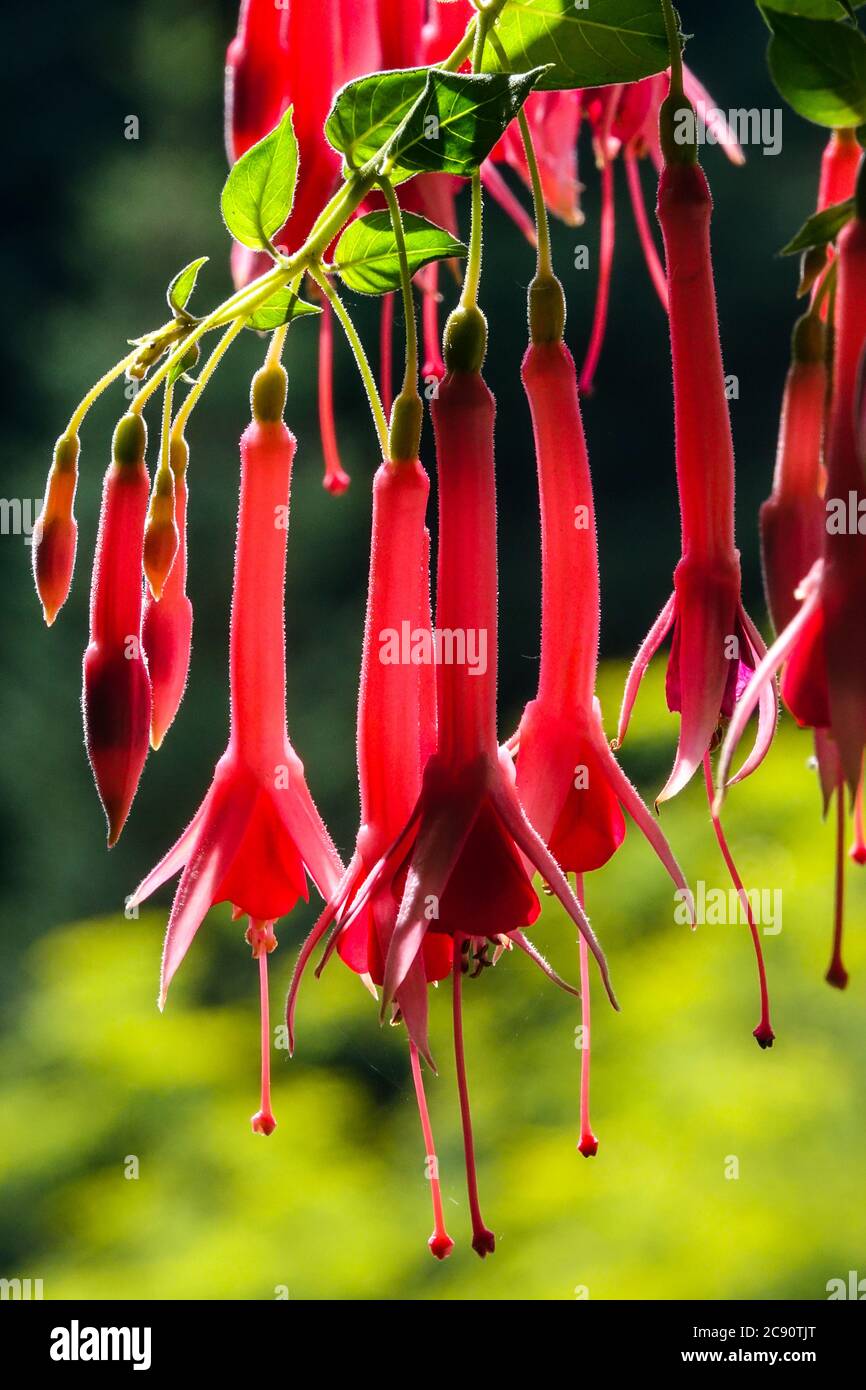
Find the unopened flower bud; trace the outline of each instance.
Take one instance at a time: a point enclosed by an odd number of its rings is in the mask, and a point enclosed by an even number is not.
[[[51,626],[68,596],[74,567],[77,541],[77,524],[72,513],[78,472],[79,441],[77,435],[61,436],[55,447],[53,463],[49,474],[44,503],[33,533],[33,567],[36,586],[42,605],[46,625]]]

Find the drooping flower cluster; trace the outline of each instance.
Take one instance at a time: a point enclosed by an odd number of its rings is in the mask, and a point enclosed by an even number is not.
[[[234,240],[235,294],[203,319],[186,310],[201,262],[192,262],[169,286],[170,322],[146,335],[87,395],[58,441],[32,549],[35,580],[49,626],[68,597],[75,559],[79,429],[91,402],[124,372],[141,386],[115,432],[103,489],[84,666],[83,709],[87,750],[113,845],[126,822],[150,746],[159,748],[180,707],[190,666],[193,613],[187,590],[188,416],[241,329],[272,331],[265,364],[252,380],[252,420],[240,439],[240,481],[229,653],[229,741],[195,817],[132,896],[138,904],[178,877],[162,958],[159,1005],[211,907],[228,902],[258,962],[262,1034],[261,1101],[252,1130],[272,1133],[268,963],[279,923],[314,886],[325,905],[297,960],[287,1000],[288,1043],[294,1051],[299,988],[316,949],[345,963],[378,999],[381,1019],[404,1028],[431,1184],[434,1256],[451,1253],[422,1067],[435,1071],[429,987],[448,980],[473,1248],[483,1257],[495,1248],[478,1196],[463,1026],[464,984],[518,949],[554,983],[581,999],[580,1153],[599,1150],[590,1118],[590,955],[615,1006],[606,957],[585,912],[586,878],[619,851],[630,815],[691,912],[689,887],[658,822],[622,769],[606,736],[596,692],[601,606],[593,488],[579,400],[594,379],[605,326],[614,243],[613,162],[622,156],[645,258],[669,322],[682,548],[671,594],[639,650],[626,684],[616,743],[624,741],[645,668],[670,633],[666,701],[681,722],[673,768],[656,802],[671,800],[702,769],[718,846],[745,908],[757,957],[762,1011],[754,1036],[765,1049],[774,1041],[760,938],[718,815],[736,745],[757,706],[756,744],[730,782],[744,781],[768,754],[777,721],[775,671],[781,665],[783,702],[814,735],[826,806],[835,795],[842,841],[846,789],[854,801],[854,858],[865,863],[862,772],[866,729],[866,556],[857,505],[866,457],[866,196],[859,147],[850,133],[833,132],[822,165],[818,213],[854,201],[834,252],[819,235],[805,256],[802,290],[812,297],[794,335],[772,494],[760,512],[766,591],[777,640],[768,653],[743,603],[734,528],[734,462],[710,249],[711,198],[694,143],[673,138],[675,119],[697,111],[735,162],[742,157],[733,134],[683,63],[671,5],[663,0],[667,40],[636,79],[592,87],[546,62],[512,73],[506,0],[367,0],[244,1],[227,58],[226,133],[231,164],[222,210]],[[333,321],[339,318],[354,351],[379,435],[357,726],[360,827],[346,867],[322,822],[287,731],[284,597],[290,486],[296,441],[284,422],[289,381],[280,359],[293,318],[320,314],[319,407],[327,488],[344,490],[332,394]],[[489,333],[479,303],[483,188],[511,214],[539,251],[529,295],[530,340],[520,374],[532,422],[540,503],[542,612],[538,684],[512,736],[501,744],[497,725],[498,623],[495,402],[482,374]],[[582,373],[565,343],[565,300],[553,267],[547,211],[573,226],[581,219],[575,143],[584,118],[591,127],[603,192],[598,297]],[[542,926],[537,874],[577,930],[580,990],[563,981],[528,935]],[[380,384],[336,288],[335,281],[383,296]],[[425,377],[434,437],[438,509],[434,607],[418,376]],[[460,301],[439,339],[439,261],[469,253]],[[648,154],[658,168],[662,263],[643,207],[638,160]],[[165,392],[159,463],[150,482],[143,409],[159,385]],[[406,378],[394,393],[392,352],[395,296],[402,296],[406,336]],[[361,226],[368,239],[354,282],[334,249],[347,228]],[[470,246],[457,242],[456,192],[471,181]],[[828,980],[843,986],[841,891]],[[225,333],[194,379],[200,340],[218,326]],[[533,192],[532,218],[504,177],[503,165]],[[190,390],[175,415],[172,394],[184,378]],[[420,354],[413,291],[422,297]],[[484,69],[487,40],[500,70]],[[710,758],[725,739],[715,777]]]

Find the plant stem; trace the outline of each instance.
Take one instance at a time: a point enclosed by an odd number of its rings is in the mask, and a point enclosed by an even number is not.
[[[317,264],[330,243],[361,204],[378,178],[380,151],[361,170],[353,174],[332,197],[320,214],[303,246],[250,285],[234,293],[208,315],[197,323],[155,371],[153,376],[137,393],[131,405],[131,410],[139,414],[147,402],[187,351],[210,331],[228,322],[242,321],[279,289]],[[493,23],[507,0],[489,0],[484,15],[470,24],[462,40],[444,62],[438,65],[443,71],[456,71],[474,47],[479,48],[479,33]],[[121,375],[139,353],[137,346],[101,378],[90,390],[71,417],[67,433],[75,433],[91,405],[107,386]],[[375,416],[378,393],[371,401]]]
[[[418,348],[416,314],[401,211],[393,186],[388,178],[383,177],[380,181],[380,186],[386,201],[391,218],[399,257],[401,285],[404,308],[406,339],[406,355],[403,393],[407,395],[417,394],[418,360]]]
[[[353,323],[339,296],[319,266],[310,265],[309,272],[324,294],[341,323],[355,358],[371,407],[383,457],[387,457],[389,439],[387,422],[375,379],[362,343]]]
[[[77,433],[90,408],[107,387],[120,377],[136,356],[138,352],[137,346],[130,353],[117,363],[94,384],[79,404],[70,418],[65,434],[69,436]]]
[[[677,19],[671,0],[662,0],[662,4],[668,43],[671,70],[670,83],[670,91],[680,96],[684,96],[682,57]]]
[[[221,338],[201,370],[195,383],[186,396],[175,417],[172,428],[172,437],[177,439],[183,436],[186,424],[194,408],[225,353],[244,326],[245,319],[237,319],[229,327]]]
[[[159,472],[164,473],[170,473],[169,452],[170,445],[174,383],[167,383],[165,387],[164,396],[160,445]]]
[[[536,229],[537,251],[537,274],[542,277],[553,275],[549,221],[543,191],[538,163],[531,132],[523,106],[517,116],[531,182]],[[503,71],[508,71],[508,60],[507,55],[494,30],[488,35]]]

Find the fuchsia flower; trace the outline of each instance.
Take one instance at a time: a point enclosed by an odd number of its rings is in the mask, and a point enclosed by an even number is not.
[[[542,622],[540,670],[537,696],[525,709],[516,738],[518,794],[528,819],[543,838],[560,867],[579,876],[602,866],[618,849],[626,833],[622,807],[627,809],[689,902],[687,884],[659,826],[616,761],[605,736],[595,690],[598,654],[600,601],[597,545],[592,485],[581,419],[574,362],[557,329],[564,318],[564,302],[557,282],[551,276],[544,282],[537,278],[530,295],[531,342],[523,361],[522,376],[533,419],[541,508],[542,544]],[[579,1149],[589,1157],[598,1147],[588,1121],[589,1009],[586,944],[580,937],[583,1025],[582,1131]],[[553,331],[537,317],[533,299],[544,288],[559,304]]]
[[[640,648],[627,681],[619,722],[618,741],[623,742],[643,674],[669,631],[674,631],[667,676],[667,706],[682,715],[675,767],[656,801],[668,800],[686,786],[715,741],[721,719],[729,717],[749,675],[766,649],[740,598],[740,557],[734,542],[734,458],[719,339],[709,234],[712,203],[706,179],[698,164],[671,161],[664,166],[659,183],[658,214],[666,249],[674,388],[677,477],[681,512],[682,556],[674,574],[674,591]],[[737,776],[741,780],[760,764],[772,741],[776,720],[775,695],[770,689],[761,700],[761,716],[754,750]]]
[[[688,107],[681,87],[671,81],[671,93],[660,115],[664,164],[660,177],[657,210],[665,247],[674,389],[676,462],[681,517],[682,555],[674,574],[674,591],[639,649],[627,681],[619,720],[618,743],[623,741],[644,671],[670,630],[673,634],[666,681],[667,706],[680,714],[680,731],[674,767],[656,803],[670,799],[685,787],[702,764],[709,800],[714,801],[710,754],[718,739],[721,723],[732,716],[751,673],[765,654],[764,643],[741,600],[739,555],[734,542],[734,456],[720,345],[709,232],[712,204],[706,179],[696,159],[696,147],[676,145],[672,132],[673,113]],[[774,1040],[760,937],[716,811],[712,822],[719,846],[749,922],[759,977],[762,1015],[753,1035],[763,1048]],[[777,716],[775,687],[769,683],[761,692],[756,743],[735,778],[741,781],[759,766],[772,742]]]
[[[42,508],[35,524],[32,543],[33,569],[36,586],[42,605],[46,625],[50,627],[68,597],[74,566],[77,542],[77,526],[73,511],[78,472],[79,441],[77,435],[63,436],[57,441]]]
[[[601,231],[597,295],[590,340],[580,378],[581,391],[591,392],[605,334],[615,242],[614,162],[620,153],[625,166],[630,201],[649,276],[665,311],[669,308],[666,278],[647,217],[640,179],[639,160],[649,154],[659,172],[663,166],[658,136],[659,112],[669,86],[669,76],[664,72],[635,83],[593,89],[582,94],[585,113],[593,130],[596,162],[601,172]],[[742,151],[722,113],[714,106],[712,99],[694,75],[683,65],[684,91],[715,141],[736,165],[744,162]]]
[[[325,899],[333,893],[344,870],[307,788],[302,765],[287,738],[286,713],[284,589],[290,477],[296,442],[282,421],[286,377],[281,367],[260,371],[253,384],[253,419],[241,439],[241,479],[230,642],[231,730],[228,748],[217,765],[210,791],[182,836],[136,890],[132,901],[141,903],[177,873],[181,874],[167,928],[161,972],[160,1007],[164,1006],[168,988],[209,908],[225,900],[250,920],[248,939],[260,964],[263,1006],[266,1002],[266,959],[275,944],[273,924],[308,895],[307,874]],[[274,1126],[269,1104],[267,1062],[269,1042],[263,1014],[263,1090],[261,1111],[253,1120],[254,1129],[267,1134]]]
[[[358,765],[362,820],[355,851],[345,875],[300,953],[287,1000],[287,1021],[290,1049],[294,1051],[296,1002],[301,979],[315,947],[337,919],[331,941],[348,967],[379,985],[397,920],[400,899],[390,892],[374,895],[347,926],[341,926],[368,876],[388,850],[411,815],[420,793],[422,766],[435,745],[435,699],[433,667],[430,661],[390,661],[385,647],[392,636],[406,631],[416,643],[431,637],[428,539],[424,522],[430,483],[419,460],[382,463],[374,479],[370,574],[358,713]],[[426,1046],[427,982],[447,977],[452,965],[451,937],[429,935],[395,995],[395,1016],[405,1021],[410,1039],[410,1059],[425,1141],[434,1213],[434,1231],[429,1243],[432,1253],[441,1260],[454,1245],[445,1228],[440,1185],[416,1041],[421,1037],[428,1063],[433,1064]]]
[[[772,685],[775,671],[783,666],[782,693],[784,701],[801,726],[827,732],[838,760],[838,771],[859,808],[853,857],[859,862],[862,851],[862,797],[863,753],[866,742],[866,663],[863,658],[863,624],[866,611],[866,547],[856,524],[850,525],[851,499],[857,500],[863,485],[863,463],[856,418],[861,362],[866,342],[866,225],[862,164],[854,219],[841,232],[837,245],[834,375],[826,453],[826,518],[822,554],[800,586],[801,606],[779,635],[755,673],[727,733],[719,770],[722,787],[749,713]],[[841,892],[838,896],[833,949],[827,980],[842,989],[848,981],[842,958]],[[844,833],[844,804],[839,793],[839,836]],[[827,800],[827,774],[822,779]]]
[[[131,412],[121,419],[114,434],[111,463],[105,475],[92,581],[90,609],[90,641],[84,657],[82,699],[86,745],[98,792],[107,818],[109,848],[116,843],[129,812],[147,755],[151,708],[151,685],[142,647],[142,572],[144,533],[150,483],[145,462],[146,428],[140,416]]]
[[[186,593],[187,565],[187,481],[188,446],[183,438],[171,443],[171,465],[174,477],[174,521],[177,537],[177,547],[171,567],[158,599],[148,586],[145,596],[142,630],[142,641],[152,685],[151,744],[154,749],[159,748],[176,715],[185,690],[190,665],[193,618],[192,605]]]

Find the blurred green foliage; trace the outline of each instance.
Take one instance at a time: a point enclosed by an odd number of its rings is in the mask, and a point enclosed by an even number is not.
[[[731,797],[727,821],[747,886],[783,889],[783,931],[764,938],[779,1042],[763,1054],[749,1034],[757,1019],[755,972],[746,927],[674,925],[671,885],[632,826],[615,861],[587,881],[589,908],[609,956],[623,1013],[614,1015],[593,979],[593,1114],[600,1154],[587,1162],[576,1153],[579,1057],[573,1043],[579,1008],[522,957],[510,955],[465,988],[467,1043],[483,1210],[498,1237],[497,1251],[482,1265],[470,1248],[447,999],[433,999],[432,1043],[441,1074],[427,1084],[455,1253],[439,1266],[424,1247],[430,1220],[423,1151],[402,1031],[378,1028],[373,1001],[337,959],[301,992],[297,1057],[275,1050],[277,1132],[267,1141],[248,1129],[257,1101],[256,973],[240,929],[218,910],[200,932],[161,1018],[154,1006],[163,910],[128,923],[121,914],[56,930],[28,951],[15,1031],[3,1046],[2,1269],[44,1280],[46,1298],[269,1299],[284,1285],[292,1298],[571,1299],[584,1286],[590,1298],[823,1298],[827,1281],[860,1266],[866,1237],[863,1012],[866,994],[865,879],[851,869],[850,989],[842,996],[822,982],[831,929],[832,831],[821,823],[814,775],[805,768],[809,738],[787,727],[766,768]],[[692,881],[726,887],[699,784],[663,812],[666,830]],[[658,786],[673,732],[657,671],[641,698],[625,761]],[[574,931],[548,899],[534,938],[565,975],[577,977]],[[274,1025],[299,937],[290,919],[272,963]],[[602,691],[612,709],[625,672],[606,670]],[[139,1160],[138,1178],[125,1177],[130,1155]],[[227,981],[215,989],[215,954]]]
[[[249,1133],[258,1070],[255,972],[240,931],[217,912],[202,930],[162,1019],[154,1008],[164,907],[128,923],[121,902],[194,811],[227,737],[226,641],[240,433],[263,344],[249,333],[221,371],[191,423],[190,588],[197,614],[191,687],[163,750],[149,762],[125,836],[110,857],[81,741],[78,705],[90,559],[111,425],[125,403],[119,387],[95,408],[82,437],[79,564],[70,604],[51,633],[42,629],[21,537],[0,539],[5,658],[0,673],[0,1003],[4,1038],[0,1052],[0,1275],[44,1277],[47,1297],[272,1297],[281,1284],[295,1297],[570,1298],[584,1284],[592,1297],[822,1297],[826,1281],[864,1263],[863,882],[851,871],[849,993],[840,997],[821,982],[829,951],[833,835],[821,822],[807,739],[787,728],[765,769],[732,797],[727,820],[747,885],[784,889],[784,931],[765,940],[779,1044],[762,1055],[749,1034],[758,1017],[754,969],[745,928],[674,926],[670,886],[633,829],[616,860],[587,885],[593,919],[607,947],[624,1013],[614,1017],[597,995],[593,1108],[602,1151],[589,1163],[576,1154],[578,1071],[575,1006],[522,959],[509,958],[466,988],[467,1038],[485,1212],[500,1241],[483,1267],[469,1248],[446,999],[434,1000],[433,1040],[442,1076],[429,1084],[455,1255],[439,1268],[423,1248],[429,1225],[423,1157],[402,1038],[378,1028],[372,1001],[338,961],[302,994],[298,1059],[276,1053],[278,1132],[267,1142]],[[216,209],[226,168],[221,135],[222,54],[237,17],[235,0],[46,3],[6,16],[7,88],[17,120],[3,162],[8,215],[0,228],[6,276],[4,496],[39,498],[54,439],[80,395],[136,334],[162,320],[164,286],[192,256],[210,254],[192,308],[214,302],[228,290],[227,239]],[[314,324],[291,331],[289,420],[298,436],[288,574],[289,722],[319,803],[344,854],[355,839],[354,717],[376,446],[362,392],[339,343],[336,388],[341,447],[354,484],[338,502],[323,493],[316,416]],[[609,331],[594,396],[584,410],[599,507],[605,653],[630,654],[667,594],[678,547],[668,345],[618,174],[618,233]],[[769,486],[797,268],[773,256],[813,207],[823,133],[786,114],[782,155],[734,169],[711,148],[704,159],[716,201],[714,244],[726,368],[740,378],[732,413],[738,460],[738,525],[748,605],[760,617],[755,508]],[[516,373],[525,343],[523,304],[533,258],[515,230],[492,208],[487,223],[484,300],[492,327],[487,373],[498,399],[502,623],[502,729],[511,729],[535,681],[538,650],[538,542],[530,428]],[[722,107],[778,106],[764,67],[765,32],[753,6],[711,6],[683,0],[690,61]],[[580,359],[588,337],[596,275],[572,269],[578,243],[597,258],[599,187],[586,138],[580,148],[587,225],[554,229],[554,253],[569,299],[568,339]],[[649,796],[663,783],[676,723],[664,710],[659,667],[640,702],[624,760]],[[698,785],[664,812],[664,824],[690,878],[725,885]],[[566,976],[576,977],[574,935],[549,902],[536,939]],[[273,972],[275,1006],[315,904],[282,926]],[[602,685],[609,721],[618,703],[624,670],[609,666]],[[358,302],[360,332],[376,344],[376,307]],[[726,1155],[740,1157],[740,1179],[724,1179]],[[139,140],[123,138],[128,114],[140,118]],[[123,1178],[128,1154],[140,1158],[139,1180]]]

